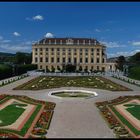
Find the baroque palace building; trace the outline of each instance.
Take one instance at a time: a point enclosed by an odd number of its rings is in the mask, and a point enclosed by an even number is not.
[[[71,65],[75,66],[76,70],[79,71],[110,71],[115,71],[115,63],[107,63],[106,46],[100,43],[100,42],[95,39],[85,38],[45,38],[32,45],[32,64],[37,64],[39,70],[45,70],[45,72],[50,71],[55,71],[65,69],[66,65]]]

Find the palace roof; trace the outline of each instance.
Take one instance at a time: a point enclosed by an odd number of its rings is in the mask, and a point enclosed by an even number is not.
[[[47,45],[101,45],[96,39],[86,38],[44,38],[34,44],[35,45],[44,45],[42,44]]]

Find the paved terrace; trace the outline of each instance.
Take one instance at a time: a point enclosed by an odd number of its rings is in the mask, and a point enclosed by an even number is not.
[[[96,97],[87,99],[59,99],[53,98],[48,96],[48,92],[51,90],[70,89],[77,89],[76,87],[64,87],[52,89],[48,89],[36,91],[26,90],[12,90],[13,88],[34,78],[36,78],[34,76],[30,76],[0,88],[0,94],[22,95],[24,95],[37,99],[39,99],[47,101],[51,101],[56,103],[56,107],[55,108],[54,113],[47,136],[49,138],[115,138],[113,132],[108,126],[105,121],[100,114],[98,110],[94,104],[97,101],[101,101],[113,99],[119,96],[128,95],[140,95],[140,87],[138,87],[111,77],[105,77],[115,82],[123,85],[133,89],[133,91],[113,92],[105,90],[94,89],[88,88],[78,88],[78,89],[82,89],[94,91],[100,94]]]

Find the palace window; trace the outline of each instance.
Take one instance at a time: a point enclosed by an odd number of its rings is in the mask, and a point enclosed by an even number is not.
[[[102,63],[104,63],[104,57],[102,60]]]
[[[88,49],[86,47],[85,52],[88,52]]]
[[[80,58],[80,63],[82,63],[82,58]]]
[[[54,58],[52,56],[51,61],[52,62],[54,62]]]
[[[99,58],[97,58],[97,63],[99,63]]]
[[[59,63],[60,62],[60,58],[57,58],[57,62]]]
[[[48,57],[46,57],[46,62],[48,62]]]
[[[88,63],[88,58],[85,58],[85,63]]]
[[[65,63],[65,58],[63,58],[63,63]]]
[[[92,57],[91,59],[91,63],[94,63],[94,59]]]
[[[43,58],[41,56],[40,58],[40,62],[43,62]]]
[[[38,58],[36,56],[35,58],[35,62],[38,62]]]
[[[68,58],[68,63],[71,63],[71,58]]]
[[[77,60],[78,59],[74,58],[74,64],[76,64]]]

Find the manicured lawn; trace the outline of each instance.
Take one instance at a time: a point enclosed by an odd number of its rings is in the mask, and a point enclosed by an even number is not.
[[[102,77],[97,76],[79,77],[61,77],[45,76],[41,76],[25,83],[24,84],[17,87],[15,89],[19,90],[23,89],[24,90],[35,90],[48,89],[52,88],[67,87],[83,87],[92,88],[103,89],[113,91],[127,91],[132,90],[120,85],[115,83],[109,80]]]
[[[4,126],[9,125],[15,122],[20,116],[24,111],[25,109],[21,107],[20,108],[16,106],[18,105],[14,104],[10,104],[12,105],[8,105],[8,106],[1,110],[0,111],[0,126]]]
[[[55,106],[55,104],[51,102],[47,102],[33,99],[26,96],[20,96],[12,95],[14,96],[5,95],[5,97],[0,100],[0,104],[2,107],[3,103],[8,102],[8,100],[14,99],[16,101],[14,101],[10,104],[6,106],[2,109],[0,111],[0,136],[4,136],[7,135],[9,139],[10,138],[15,135],[19,135],[23,139],[26,135],[27,134],[29,138],[31,135],[31,131],[34,129],[38,129],[38,127],[36,125],[38,123],[40,127],[39,128],[40,130],[41,128],[41,132],[45,129],[47,129],[48,128],[44,127],[49,125],[51,120],[51,113],[46,112],[48,111],[52,112]],[[11,125],[18,120],[18,119],[24,112],[28,106],[26,105],[33,105],[35,106],[35,110],[31,113],[29,117],[26,121],[22,120],[21,124],[18,125],[22,127],[19,129],[18,129],[19,127],[16,129],[11,128],[7,125]],[[8,128],[4,128],[4,126],[8,126]],[[29,132],[28,130],[32,127],[32,128]],[[23,119],[26,119],[24,116],[23,117]],[[45,119],[41,118],[44,116]],[[35,121],[35,124],[34,123],[33,125],[34,119]],[[18,102],[20,101],[24,103],[22,103]],[[39,116],[38,117],[38,118],[35,117]],[[45,125],[46,126],[42,125],[45,124]],[[43,134],[39,135],[41,136]],[[30,113],[29,111],[28,113]],[[17,137],[19,136],[15,136]]]
[[[130,104],[128,104],[124,106],[131,107],[126,109],[129,113],[130,113],[136,118],[139,120],[140,120],[140,105]]]
[[[133,126],[127,119],[123,116],[113,107],[111,107],[112,110],[122,122],[122,123],[128,127],[135,135],[140,135],[140,131]]]
[[[96,106],[98,107],[101,112],[102,115],[108,123],[110,128],[111,128],[118,138],[138,138],[140,135],[140,130],[133,124],[138,123],[134,121],[133,123],[127,119],[127,117],[121,112],[120,112],[116,109],[116,105],[124,104],[123,105],[123,106],[127,107],[123,109],[125,109],[133,116],[139,120],[140,120],[140,107],[139,103],[135,102],[130,102],[133,100],[140,100],[140,96],[139,95],[135,96],[121,96],[115,99],[109,101],[97,102],[96,101]]]

